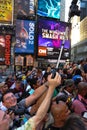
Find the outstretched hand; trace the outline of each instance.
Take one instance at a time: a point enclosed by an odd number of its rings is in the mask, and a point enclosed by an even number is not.
[[[52,75],[51,73],[48,77],[48,86],[51,87],[55,88],[61,84],[61,77],[58,72],[56,72],[56,76],[53,78],[52,79]]]

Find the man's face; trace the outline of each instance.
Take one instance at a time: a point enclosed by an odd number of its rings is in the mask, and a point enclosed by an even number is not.
[[[52,124],[56,127],[62,127],[64,124],[66,120],[70,113],[70,109],[69,111],[68,107],[65,102],[61,101],[60,100],[58,104],[55,102],[53,102],[51,108],[51,112],[54,118],[54,124]]]
[[[12,93],[8,93],[4,95],[3,100],[3,105],[7,107],[8,108],[12,108],[10,107],[16,106],[17,102],[17,100],[14,94]]]
[[[16,89],[19,90],[21,86],[21,81],[16,81]]]

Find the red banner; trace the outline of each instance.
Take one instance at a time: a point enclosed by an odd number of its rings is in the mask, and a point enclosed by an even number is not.
[[[10,62],[11,52],[11,35],[0,35],[0,65],[10,65],[10,64],[11,60]]]
[[[6,42],[5,47],[5,63],[6,65],[10,65],[10,61],[11,51],[11,35],[6,35],[5,38],[5,44]]]

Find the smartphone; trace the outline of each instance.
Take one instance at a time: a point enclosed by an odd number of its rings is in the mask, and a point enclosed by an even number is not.
[[[83,118],[87,119],[87,112],[84,112],[82,115]]]

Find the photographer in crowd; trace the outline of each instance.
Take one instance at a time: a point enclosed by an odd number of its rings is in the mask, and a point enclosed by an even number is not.
[[[53,94],[55,87],[58,87],[56,86],[60,85],[61,81],[61,78],[59,74],[57,72],[56,75],[54,79],[50,78],[52,77],[52,74],[48,76],[48,86],[49,86],[48,88],[46,83],[37,89],[35,91],[32,95],[23,100],[17,104],[17,101],[13,93],[10,92],[3,95],[2,101],[4,106],[7,108],[7,111],[5,112],[1,110],[0,113],[1,113],[0,115],[3,115],[0,118],[0,124],[4,124],[2,125],[2,129],[0,127],[0,130],[7,130],[9,129],[10,120],[11,121],[9,116],[12,115],[11,117],[13,118],[13,112],[15,115],[14,111],[10,111],[7,116],[6,112],[8,112],[8,109],[12,107],[15,107],[15,109],[18,108],[18,104],[20,106],[24,106],[26,108],[30,106],[31,104],[35,103],[36,100],[48,89],[47,95],[46,96],[44,100],[40,106],[35,116],[31,117],[24,125],[19,128],[16,129],[19,130],[25,130],[29,129],[32,130],[36,128],[40,122],[44,117],[46,114],[50,104],[51,98]],[[6,128],[5,126],[6,124]],[[13,130],[13,128],[11,129]]]

